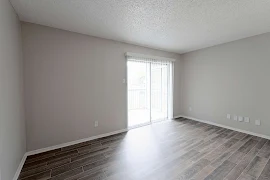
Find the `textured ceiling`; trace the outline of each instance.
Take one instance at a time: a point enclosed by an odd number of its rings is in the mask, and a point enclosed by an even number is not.
[[[215,45],[263,33],[270,32],[270,0],[11,0],[11,1],[21,20],[24,21],[90,35],[154,48],[173,52],[182,53]]]

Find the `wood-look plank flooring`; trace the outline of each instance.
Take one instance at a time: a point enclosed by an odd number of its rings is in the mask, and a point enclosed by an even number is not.
[[[171,121],[167,121],[135,129],[128,132],[115,135],[66,147],[31,156],[27,158],[19,178],[21,180],[129,180],[224,180],[270,180],[270,141],[265,139],[215,126],[182,118]]]

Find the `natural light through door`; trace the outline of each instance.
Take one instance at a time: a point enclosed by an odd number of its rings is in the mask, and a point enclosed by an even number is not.
[[[172,62],[168,61],[161,61],[145,59],[128,58],[127,62],[127,66],[128,100],[128,126],[131,127],[140,126],[148,124],[152,122],[164,120],[168,119],[169,115],[171,101],[170,103],[172,86]]]

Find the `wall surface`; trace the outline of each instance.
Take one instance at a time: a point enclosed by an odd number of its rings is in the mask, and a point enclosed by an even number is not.
[[[27,150],[33,150],[93,136],[127,128],[127,111],[126,84],[122,83],[123,78],[126,78],[126,62],[124,52],[132,52],[173,58],[179,59],[180,55],[127,44],[88,36],[42,26],[26,23],[22,23],[25,75],[25,88],[26,108],[27,130]],[[180,97],[180,83],[177,82],[175,86],[175,97]],[[174,110],[176,115],[180,113],[179,101],[176,101]],[[175,72],[178,77],[177,68],[181,67],[181,61],[176,61],[175,66]],[[94,121],[99,121],[99,126],[94,129]]]
[[[0,156],[1,180],[12,180],[26,149],[24,113],[23,98],[23,81],[22,74],[23,67],[22,63],[21,30],[20,23],[8,0],[0,0],[0,28],[1,26],[0,35]]]
[[[202,50],[196,51],[182,55],[183,65],[183,79],[181,99],[182,107],[182,114],[188,116],[221,124],[270,136],[270,114],[269,110],[270,94],[269,96],[270,88],[270,33],[256,36],[209,48]],[[226,119],[226,114],[251,117],[251,123],[236,122],[238,121]],[[261,126],[255,126],[254,122],[257,118],[261,120]],[[188,110],[191,106],[192,111]]]

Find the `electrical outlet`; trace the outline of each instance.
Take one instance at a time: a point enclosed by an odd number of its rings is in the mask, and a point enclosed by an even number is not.
[[[192,111],[192,107],[189,107],[189,111]]]
[[[231,115],[229,114],[227,114],[227,119],[231,119]]]
[[[242,122],[243,121],[243,117],[241,116],[239,116],[238,119],[239,122]]]
[[[249,123],[250,122],[250,118],[249,117],[245,117],[244,120],[244,122]]]
[[[234,116],[234,120],[237,121],[238,119],[238,118],[235,114]]]
[[[98,121],[95,121],[95,122],[94,126],[97,127],[98,127]]]
[[[259,120],[255,120],[255,125],[260,126],[261,125],[261,121]]]

